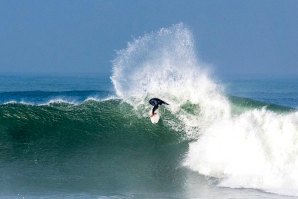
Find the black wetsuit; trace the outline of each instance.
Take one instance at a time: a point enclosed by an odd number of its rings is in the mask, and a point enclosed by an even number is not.
[[[164,101],[157,98],[153,98],[149,100],[149,103],[153,106],[154,106],[152,110],[152,115],[154,115],[154,112],[158,109],[159,105],[160,105],[164,104],[169,105],[168,103],[164,102]]]

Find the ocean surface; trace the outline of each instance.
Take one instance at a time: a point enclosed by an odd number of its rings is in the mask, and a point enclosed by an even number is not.
[[[252,75],[214,78],[205,69],[209,67],[198,59],[195,51],[191,32],[180,24],[147,34],[131,42],[126,49],[120,50],[113,62],[111,76],[100,77],[95,75],[70,76],[20,75],[0,75],[0,198],[166,198],[193,198],[212,199],[216,198],[253,199],[273,199],[298,198],[298,77],[256,77]],[[160,107],[161,118],[158,124],[151,124],[149,116],[150,107],[148,100],[152,97],[159,97],[171,105]],[[160,71],[153,75],[151,71]]]

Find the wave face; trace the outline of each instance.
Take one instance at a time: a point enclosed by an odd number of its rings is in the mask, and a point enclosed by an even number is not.
[[[114,142],[120,145],[124,143],[137,144],[141,144],[145,140],[155,139],[157,137],[161,138],[163,133],[159,134],[158,132],[168,132],[167,126],[160,126],[154,129],[149,121],[145,118],[139,118],[133,110],[131,106],[116,99],[110,99],[108,100],[98,101],[90,100],[78,105],[62,102],[56,102],[38,106],[16,103],[2,104],[0,108],[1,148],[10,151],[12,143],[16,143],[35,146],[37,148],[44,145],[51,148],[63,148],[67,150],[64,145],[61,145],[55,142],[68,143],[66,142],[81,143],[87,143],[98,139],[104,141]],[[164,134],[170,138],[179,139],[178,134]],[[117,131],[122,128],[122,134]],[[12,155],[8,153],[2,153],[5,154]],[[10,158],[15,158],[11,156]]]
[[[17,193],[30,198],[40,198],[40,195],[49,195],[49,198],[60,198],[70,194],[70,198],[87,192],[86,196],[76,197],[93,198],[92,193],[104,196],[115,192],[120,193],[127,191],[136,192],[142,190],[160,190],[160,188],[177,190],[183,182],[183,175],[175,169],[182,160],[181,154],[185,153],[187,146],[183,140],[182,132],[173,131],[161,123],[154,127],[148,118],[140,117],[130,105],[118,99],[109,99],[107,100],[88,100],[76,105],[71,103],[59,102],[50,103],[43,105],[31,105],[20,103],[10,103],[0,105],[0,166],[1,170],[0,177],[0,198],[6,198]],[[165,114],[164,118],[170,117]],[[177,171],[172,175],[172,171]]]
[[[219,179],[219,186],[238,188],[250,188],[259,189],[269,192],[290,195],[298,195],[298,113],[287,108],[271,105],[262,104],[244,99],[232,99],[224,95],[220,85],[216,84],[209,76],[206,70],[207,66],[197,59],[192,33],[182,23],[168,28],[164,28],[156,32],[152,32],[129,43],[127,48],[120,51],[113,63],[113,74],[111,78],[117,95],[134,108],[140,116],[148,117],[149,107],[146,102],[152,97],[158,97],[171,104],[165,108],[165,112],[171,114],[171,119],[162,121],[171,129],[184,131],[186,139],[196,139],[190,145],[189,150],[185,158],[183,165],[201,174]]]

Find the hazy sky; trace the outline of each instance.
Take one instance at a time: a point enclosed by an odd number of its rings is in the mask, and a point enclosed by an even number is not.
[[[298,0],[249,0],[245,1],[233,0],[195,0],[191,1],[183,0],[160,0],[156,1],[120,0],[80,0],[64,0],[36,1],[28,0],[24,1],[2,0],[0,4],[0,74],[11,73],[27,74],[32,73],[52,74],[75,73],[85,73],[108,74],[111,70],[111,61],[115,56],[115,51],[126,47],[128,41],[145,33],[181,22],[191,29],[194,35],[200,59],[214,66],[216,74],[224,74],[261,73],[286,75],[291,74],[298,75]]]

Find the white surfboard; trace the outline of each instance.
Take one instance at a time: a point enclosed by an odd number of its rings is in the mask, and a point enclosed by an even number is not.
[[[158,122],[160,118],[159,112],[160,111],[156,110],[154,115],[152,117],[152,109],[149,113],[150,118],[152,123],[154,124],[158,123]]]

